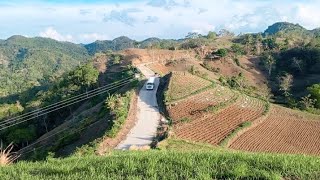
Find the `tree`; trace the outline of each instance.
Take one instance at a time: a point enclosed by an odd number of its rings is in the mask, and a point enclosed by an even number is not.
[[[320,84],[316,84],[312,85],[313,86],[307,88],[307,89],[311,95],[312,98],[316,99],[315,107],[318,108],[320,108]]]
[[[253,36],[250,34],[246,34],[243,40],[243,43],[245,46],[246,53],[249,54],[251,51],[251,46],[253,43]]]
[[[120,64],[121,58],[119,55],[115,55],[117,56],[114,56],[113,63],[114,64]]]
[[[290,90],[293,84],[293,76],[290,74],[286,73],[286,74],[280,77],[279,78],[279,89],[281,92],[282,90],[285,97],[289,97],[291,94],[290,95]]]
[[[302,60],[295,57],[292,59],[292,61],[294,66],[295,66],[300,70],[298,71],[303,72],[301,65],[302,66],[303,65],[303,61]]]
[[[215,54],[219,56],[224,58],[225,57],[226,57],[228,53],[227,49],[221,48],[223,49],[218,49],[216,53]]]
[[[272,37],[268,37],[268,38],[263,40],[262,43],[265,51],[266,50],[273,50],[278,48],[278,44],[276,42],[276,38]]]
[[[242,47],[238,44],[234,43],[235,44],[232,44],[231,48],[232,52],[233,52],[238,56],[240,56],[244,54],[244,51]]]
[[[201,34],[200,34],[196,32],[189,32],[186,37],[186,39],[195,39],[201,37]]]
[[[260,32],[256,37],[255,40],[255,50],[257,55],[260,55],[261,51],[262,44],[263,38]]]
[[[222,29],[220,30],[218,35],[221,37],[233,37],[234,35],[234,33],[225,29]]]
[[[21,146],[28,145],[28,143],[36,137],[36,132],[34,127],[32,127],[30,128],[16,129],[10,132],[7,137],[7,141],[19,144],[21,143],[23,145]]]
[[[83,86],[81,85],[89,86],[97,82],[99,71],[98,70],[94,68],[92,63],[88,63],[88,64],[78,67],[78,68],[70,73],[68,77],[71,82],[78,86]]]
[[[275,58],[271,55],[273,54],[268,53],[264,53],[262,57],[261,58],[261,62],[264,67],[265,67],[268,72],[269,77],[271,76],[272,70],[274,66],[274,65],[276,62]]]
[[[207,35],[207,39],[213,40],[216,39],[217,34],[215,33],[217,32],[209,31]]]
[[[314,106],[317,101],[316,99],[312,99],[311,96],[311,94],[309,94],[306,96],[301,98],[300,102],[299,100],[300,104],[300,107],[305,110],[312,108],[314,108]]]

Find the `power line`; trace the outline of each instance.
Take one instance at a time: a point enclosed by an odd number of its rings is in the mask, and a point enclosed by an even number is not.
[[[94,96],[97,95],[104,93],[104,92],[115,88],[120,86],[124,84],[128,84],[125,82],[123,82],[113,86],[112,87],[108,87],[92,93],[83,95],[84,96],[77,98],[79,99],[74,99],[73,101],[67,102],[54,106],[53,107],[42,110],[40,110],[35,113],[31,114],[25,117],[35,116],[30,118],[32,119],[35,118],[39,116],[43,115],[61,108],[66,107],[68,106],[84,100],[85,100]],[[15,123],[20,121],[17,120],[22,120],[23,122],[23,118],[18,118],[18,119],[10,121],[11,122],[0,123],[0,126],[2,126],[1,130],[6,128],[6,126],[11,127],[10,124]],[[50,111],[45,113],[42,113],[46,111]],[[63,106],[59,108],[58,106]],[[80,98],[80,101],[79,100]]]
[[[67,101],[72,101],[75,99],[80,98],[86,95],[88,95],[88,93],[92,93],[95,91],[99,91],[105,89],[103,88],[108,88],[108,86],[117,85],[117,83],[122,83],[120,82],[126,81],[132,79],[132,77],[128,77],[128,78],[123,79],[113,83],[97,88],[89,91],[85,93],[80,94],[73,97],[67,98],[69,99],[62,100],[58,102],[54,103],[50,105],[48,105],[39,109],[34,110],[23,114],[6,120],[1,122],[0,125],[1,126],[3,126],[3,124],[7,124],[7,122],[10,122],[14,120],[18,120],[24,118],[29,117],[38,113],[45,110],[49,109],[54,108],[61,105],[61,104],[70,103]]]
[[[69,125],[69,126],[47,137],[33,143],[28,146],[31,147],[29,146],[33,146],[41,142],[62,132],[69,129],[73,125]],[[44,144],[40,146],[29,150],[25,152],[20,153],[20,155],[25,155],[31,152],[41,148],[47,145],[45,144]],[[81,132],[81,131],[94,125],[99,122],[99,120],[93,123],[88,126],[82,128],[76,131],[75,133]],[[61,140],[66,137],[70,135],[71,134],[66,134],[68,135],[65,135],[58,139],[58,141]],[[20,149],[17,153],[21,152],[24,148],[25,149],[29,147],[27,146],[27,147]]]
[[[84,98],[70,103],[54,109],[47,112],[42,113],[40,114],[36,114],[36,116],[34,117],[29,118],[13,124],[0,128],[0,131],[11,127],[28,121],[33,119],[39,116],[41,116],[49,113],[63,108],[82,101],[93,97],[104,93],[111,90],[112,89],[118,88],[122,86],[126,85],[134,81],[132,80],[129,81],[123,84],[117,85],[113,86],[115,87],[110,87],[110,89],[108,89],[95,93],[93,93],[84,97]]]
[[[126,85],[132,82],[132,80],[127,82],[126,82],[104,90],[99,92],[90,94],[91,95],[86,96],[82,99],[72,102],[68,104],[66,104],[60,107],[58,107],[49,111],[38,114],[37,113],[35,117],[31,117],[27,119],[19,121],[20,122],[13,121],[14,124],[8,125],[1,128],[0,127],[0,131],[24,122],[26,122],[37,117],[44,115],[49,113],[63,108],[82,101],[93,97],[104,93],[113,89],[118,88],[122,86]]]
[[[36,110],[31,111],[13,118],[6,120],[1,122],[0,125],[7,124],[7,122],[11,122],[15,120],[17,120],[35,115],[42,112],[42,111],[49,110],[53,108],[57,107],[61,105],[69,103],[73,101],[98,92],[114,86],[117,85],[122,84],[120,83],[126,82],[130,80],[132,80],[132,78],[128,78],[115,82],[119,84],[112,83],[115,85],[110,85],[112,84],[103,87],[103,88],[92,90],[88,93],[88,92],[80,94],[76,96],[58,102],[44,107]]]

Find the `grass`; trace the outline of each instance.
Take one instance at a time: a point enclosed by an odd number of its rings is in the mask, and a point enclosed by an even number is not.
[[[186,117],[182,118],[179,120],[179,121],[183,123],[187,123],[191,121],[191,119]]]
[[[166,104],[169,104],[174,102],[177,101],[188,98],[188,97],[198,94],[207,90],[211,88],[214,88],[215,87],[215,83],[212,83],[212,84],[203,88],[197,90],[191,93],[184,96],[180,97],[173,98],[173,95],[169,94],[169,93],[167,90],[165,93],[165,100]]]
[[[250,127],[252,123],[248,121],[241,123],[238,127],[231,132],[228,136],[219,143],[220,146],[225,147],[227,146],[228,142],[238,134],[238,132],[245,128],[249,127],[249,125]]]
[[[205,111],[212,113],[215,113],[222,109],[223,109],[236,102],[239,97],[238,93],[237,95],[233,95],[235,96],[233,97],[229,100],[228,101],[220,102],[219,104],[210,106],[205,109]]]
[[[17,158],[18,160],[19,155],[11,152],[12,151],[14,147],[12,143],[10,144],[5,148],[4,149],[3,145],[1,141],[0,152],[0,167],[12,164]]]
[[[107,136],[112,138],[116,137],[116,136],[125,122],[127,118],[129,111],[130,105],[130,101],[133,94],[133,91],[129,92],[128,90],[128,92],[121,96],[122,95],[113,95],[109,97],[106,101],[106,105],[107,107],[113,115],[114,117],[110,127],[107,131],[106,134]]]
[[[311,156],[293,155],[258,154],[216,150],[188,151],[164,151],[154,150],[143,152],[139,151],[113,152],[107,156],[102,157],[94,156],[89,156],[81,158],[77,157],[72,157],[64,159],[55,159],[49,158],[48,160],[40,162],[20,162],[14,165],[0,168],[0,175],[2,180],[11,179],[23,179],[27,180],[48,179],[283,179],[320,179],[320,158]]]
[[[265,101],[265,109],[263,113],[262,114],[263,116],[267,115],[270,110],[270,106],[271,106],[269,102],[267,101]]]
[[[201,150],[210,151],[214,149],[212,148],[216,148],[216,150],[219,149],[210,144],[195,142],[184,140],[172,138],[169,138],[159,143],[157,148],[161,150],[168,150],[173,151],[171,150],[178,151],[203,151]]]

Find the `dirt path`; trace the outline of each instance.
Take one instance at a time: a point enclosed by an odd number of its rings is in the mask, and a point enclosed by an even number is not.
[[[141,146],[150,145],[156,133],[160,118],[160,115],[156,98],[156,94],[159,83],[159,78],[156,78],[155,82],[155,86],[154,90],[150,91],[145,89],[145,86],[140,90],[137,105],[138,112],[137,115],[137,120],[136,124],[132,129],[124,141],[121,142],[115,149],[127,150],[133,145],[137,146]],[[137,67],[142,73],[147,78],[148,78],[154,75],[154,72],[148,69],[145,65],[141,65]]]

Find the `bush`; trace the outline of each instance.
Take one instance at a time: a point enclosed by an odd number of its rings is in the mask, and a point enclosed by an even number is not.
[[[180,118],[180,122],[185,123],[187,123],[191,121],[192,120],[186,117],[185,117],[181,119]]]
[[[218,49],[216,53],[215,51],[215,54],[221,57],[226,57],[228,53],[227,49],[223,49],[225,48],[222,49]]]
[[[113,118],[111,119],[114,119],[110,122],[110,126],[106,133],[107,136],[113,138],[115,137],[120,130],[122,125],[123,125],[128,115],[129,110],[130,106],[130,102],[133,92],[128,92],[123,95],[118,94],[109,96],[106,101],[106,107],[108,111],[109,111]]]
[[[233,59],[237,66],[241,67],[241,66],[240,62],[238,58],[235,58]]]
[[[221,69],[219,67],[217,68],[210,66],[210,65],[206,60],[202,65],[204,68],[208,70],[216,73],[220,73]]]
[[[315,105],[316,108],[320,108],[320,84],[315,84],[311,86],[312,87],[307,88],[309,92],[311,95],[311,97],[315,99],[316,100]]]
[[[233,44],[231,47],[232,53],[233,51],[236,55],[241,56],[239,55],[244,55],[245,53],[244,49],[238,44]]]

